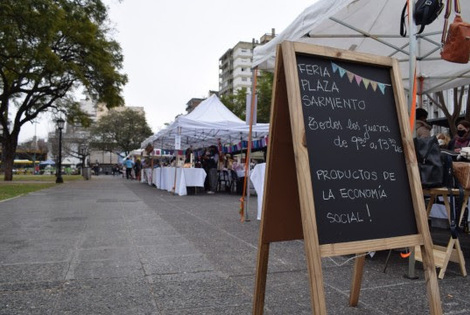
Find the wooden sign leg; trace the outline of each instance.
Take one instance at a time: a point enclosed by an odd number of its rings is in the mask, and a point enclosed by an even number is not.
[[[269,148],[267,159],[264,183],[263,205],[260,234],[258,242],[258,255],[253,308],[253,314],[263,314],[270,243],[275,242],[303,239],[303,233],[299,194],[297,183],[297,176],[294,150],[293,146],[286,87],[286,81],[282,58],[278,57],[276,63],[276,71],[274,79],[272,108],[271,108]],[[282,56],[280,49],[277,56]]]
[[[434,315],[438,315],[442,314],[442,308],[439,293],[439,286],[438,286],[436,269],[433,262],[433,256],[432,244],[425,239],[425,244],[420,246],[422,254],[422,258],[423,266],[427,287],[427,293],[429,301],[430,310],[430,314]]]
[[[426,214],[420,209],[425,209],[424,200],[417,197],[417,204],[415,213],[417,225],[419,231],[423,237],[423,244],[420,245],[421,255],[423,266],[426,283],[430,312],[431,315],[438,315],[442,314],[442,307],[440,297],[437,275],[436,269],[434,261],[433,245]],[[447,198],[443,198],[446,204]]]
[[[258,261],[256,278],[254,299],[253,312],[254,315],[262,315],[264,310],[264,304],[267,274],[269,253],[269,243],[264,243],[259,245],[258,256]]]
[[[355,262],[353,274],[351,290],[350,294],[349,305],[354,307],[358,305],[359,298],[362,281],[363,269],[365,262],[365,254],[360,254],[360,255],[356,257]]]

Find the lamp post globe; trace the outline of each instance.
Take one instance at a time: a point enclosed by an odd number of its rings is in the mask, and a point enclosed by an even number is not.
[[[59,131],[59,141],[58,160],[56,174],[56,183],[63,183],[63,180],[61,172],[62,166],[62,131],[64,127],[65,123],[65,121],[61,118],[60,118],[56,121],[57,127]]]

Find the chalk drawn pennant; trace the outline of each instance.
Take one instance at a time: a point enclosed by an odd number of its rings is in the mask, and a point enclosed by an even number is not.
[[[409,125],[398,62],[390,58],[286,41],[278,47],[271,109],[269,146],[266,170],[262,218],[260,231],[253,314],[263,314],[270,242],[304,239],[309,274],[312,309],[314,314],[326,314],[326,308],[321,261],[322,257],[365,253],[371,251],[417,246],[421,247],[431,314],[442,314],[439,291],[432,253],[432,241],[429,232],[418,169]],[[365,256],[358,256],[354,267],[350,299],[350,306],[357,306]],[[393,202],[399,202],[398,206],[403,207],[403,199],[407,210],[398,215],[403,221],[385,231],[381,231],[384,220],[388,220]],[[390,156],[390,169],[375,168],[368,160]],[[338,180],[336,175],[359,170],[362,174],[351,176],[355,180]],[[348,208],[350,203],[356,209],[351,212],[334,213],[337,208]],[[339,230],[340,240],[326,231],[330,229]],[[383,104],[380,112],[386,109],[385,114],[377,115],[375,104]],[[349,197],[344,191],[358,192],[358,197]],[[343,160],[338,161],[336,152],[344,152]],[[377,188],[367,188],[372,181]],[[325,106],[323,101],[328,98],[332,100]],[[369,166],[360,163],[363,157]],[[312,117],[318,121],[312,124]],[[333,210],[323,211],[331,206]],[[320,108],[318,112],[308,112]],[[357,229],[357,225],[367,227]],[[343,184],[350,188],[342,188]]]

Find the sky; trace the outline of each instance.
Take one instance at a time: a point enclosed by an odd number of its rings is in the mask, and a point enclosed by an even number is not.
[[[229,49],[241,41],[251,42],[253,38],[258,41],[263,34],[270,33],[273,27],[278,35],[305,9],[317,0],[299,0],[295,1],[275,0],[240,0],[236,1],[218,0],[181,1],[145,0],[103,0],[109,7],[109,16],[113,30],[111,34],[116,41],[120,43],[124,57],[124,66],[122,71],[128,75],[129,81],[122,91],[126,106],[137,106],[144,107],[147,121],[153,132],[157,132],[167,123],[171,122],[179,114],[185,114],[186,103],[192,98],[207,98],[210,90],[218,90],[219,58]],[[47,138],[47,133],[54,130],[54,124],[46,113],[34,124],[26,124],[20,135],[20,142],[30,140],[35,134],[39,138]]]

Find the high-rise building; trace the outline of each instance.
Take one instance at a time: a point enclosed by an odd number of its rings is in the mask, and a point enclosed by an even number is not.
[[[221,96],[229,94],[235,94],[243,88],[246,88],[248,93],[251,93],[253,71],[252,73],[253,49],[258,45],[266,43],[275,37],[275,31],[273,28],[271,34],[264,34],[259,41],[246,42],[240,41],[234,47],[227,50],[219,60],[219,95]]]

